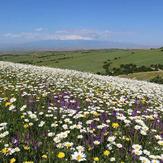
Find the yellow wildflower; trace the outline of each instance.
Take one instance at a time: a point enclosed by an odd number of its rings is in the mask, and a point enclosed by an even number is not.
[[[89,151],[93,149],[92,148],[91,146],[88,146],[88,149]]]
[[[93,112],[93,115],[97,117],[100,115],[98,112]]]
[[[5,105],[6,107],[11,105],[13,103],[9,102],[6,102]]]
[[[8,148],[4,148],[0,151],[4,154],[8,154],[9,153],[9,149]]]
[[[16,161],[15,157],[14,159],[13,157],[11,160],[10,158],[10,163],[15,163]]]
[[[24,150],[29,150],[31,148],[29,146],[25,145],[23,146]]]
[[[65,153],[63,152],[59,152],[57,155],[58,158],[64,158],[65,157]]]
[[[44,159],[47,159],[48,157],[48,156],[44,154],[45,155],[42,155],[43,160]]]
[[[109,150],[105,150],[103,153],[104,156],[106,156],[110,155],[110,151]]]
[[[21,119],[22,119],[26,116],[23,115],[21,115]]]
[[[29,127],[29,125],[28,124],[24,124],[24,127],[25,129]]]
[[[112,127],[114,128],[118,128],[119,126],[119,124],[117,123],[112,123]]]
[[[94,157],[93,160],[97,162],[99,161],[99,158],[98,157]]]
[[[144,105],[146,103],[146,99],[144,98],[141,100]]]
[[[69,148],[72,146],[72,143],[65,143],[65,145],[68,149]]]

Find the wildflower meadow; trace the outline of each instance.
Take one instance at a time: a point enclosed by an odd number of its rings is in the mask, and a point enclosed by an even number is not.
[[[63,163],[67,162],[106,163],[163,163],[163,86],[158,84],[115,77],[103,76],[80,72],[71,70],[42,67],[0,61],[0,163]]]

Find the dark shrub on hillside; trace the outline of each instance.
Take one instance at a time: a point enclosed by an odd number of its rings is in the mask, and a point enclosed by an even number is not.
[[[156,70],[157,69],[152,69],[151,67],[147,67],[143,65],[144,66],[141,66],[137,68],[137,72],[144,72]]]
[[[105,75],[110,75],[114,76],[118,75],[127,74],[139,72],[143,72],[154,71],[163,70],[163,65],[159,64],[155,64],[155,65],[153,64],[149,66],[148,67],[143,65],[144,66],[138,66],[134,64],[121,64],[120,67],[113,67],[111,66],[112,62],[109,62],[105,61],[103,67],[105,70]]]
[[[153,64],[149,66],[154,70],[157,71],[160,69],[163,70],[163,65],[159,64],[155,64],[154,66]]]
[[[150,82],[161,84],[163,84],[163,77],[162,79],[159,75],[150,80]]]
[[[100,75],[101,75],[101,72],[98,72],[95,74]]]
[[[111,67],[110,67],[112,63],[113,62],[104,62],[103,68],[105,69],[105,73],[108,75],[112,75],[111,71]]]
[[[18,63],[27,64],[33,64],[33,62],[31,61],[21,61]]]

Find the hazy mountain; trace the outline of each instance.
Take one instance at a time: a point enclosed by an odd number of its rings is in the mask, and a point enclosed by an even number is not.
[[[27,43],[19,44],[0,44],[0,50],[44,50],[48,49],[57,50],[81,49],[95,49],[112,48],[150,48],[147,46],[141,45],[129,43],[116,42],[108,41],[87,40],[44,40],[42,41],[36,41]]]

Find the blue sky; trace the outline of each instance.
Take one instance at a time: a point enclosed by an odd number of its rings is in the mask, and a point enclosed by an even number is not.
[[[14,43],[27,42],[41,40],[104,40],[135,43],[147,45],[147,44],[154,45],[163,45],[163,0],[12,0],[0,0],[0,43]]]

